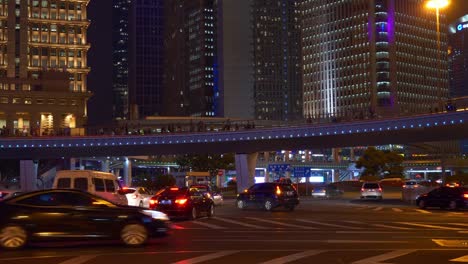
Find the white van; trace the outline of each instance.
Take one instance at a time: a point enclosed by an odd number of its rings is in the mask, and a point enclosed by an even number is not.
[[[86,191],[115,203],[122,205],[129,205],[126,197],[122,190],[117,178],[114,174],[105,172],[89,170],[63,170],[57,172],[54,180],[53,189],[76,189]]]

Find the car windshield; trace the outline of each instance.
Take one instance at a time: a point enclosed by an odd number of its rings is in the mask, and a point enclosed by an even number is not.
[[[376,183],[368,183],[364,184],[363,188],[372,189],[378,189],[379,187],[380,186]]]
[[[405,182],[405,185],[417,185],[418,183],[414,181],[409,181]]]

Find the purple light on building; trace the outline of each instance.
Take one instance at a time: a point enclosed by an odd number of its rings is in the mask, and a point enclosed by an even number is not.
[[[388,11],[388,19],[387,24],[388,36],[388,40],[390,44],[394,44],[395,42],[395,2],[394,0],[390,0],[389,2]]]

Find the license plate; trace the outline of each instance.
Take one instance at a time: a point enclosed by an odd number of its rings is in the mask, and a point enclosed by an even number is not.
[[[161,204],[171,204],[172,203],[171,200],[163,200],[162,199]]]
[[[294,194],[294,192],[290,191],[286,192],[286,195],[289,196],[293,196]]]

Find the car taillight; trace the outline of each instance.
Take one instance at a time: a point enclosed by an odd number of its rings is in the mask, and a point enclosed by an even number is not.
[[[187,199],[176,199],[175,202],[177,204],[184,205],[187,201]]]
[[[281,195],[282,192],[281,191],[279,187],[280,186],[276,186],[276,195]]]
[[[158,204],[158,200],[156,199],[152,199],[149,201],[150,205],[153,205]]]
[[[366,190],[363,188],[361,188],[361,192],[364,192]]]
[[[404,188],[405,188],[408,186],[406,185],[401,186]]]
[[[378,191],[381,192],[382,192],[382,188],[379,188]]]
[[[463,196],[464,199],[468,199],[468,193],[464,193]]]

